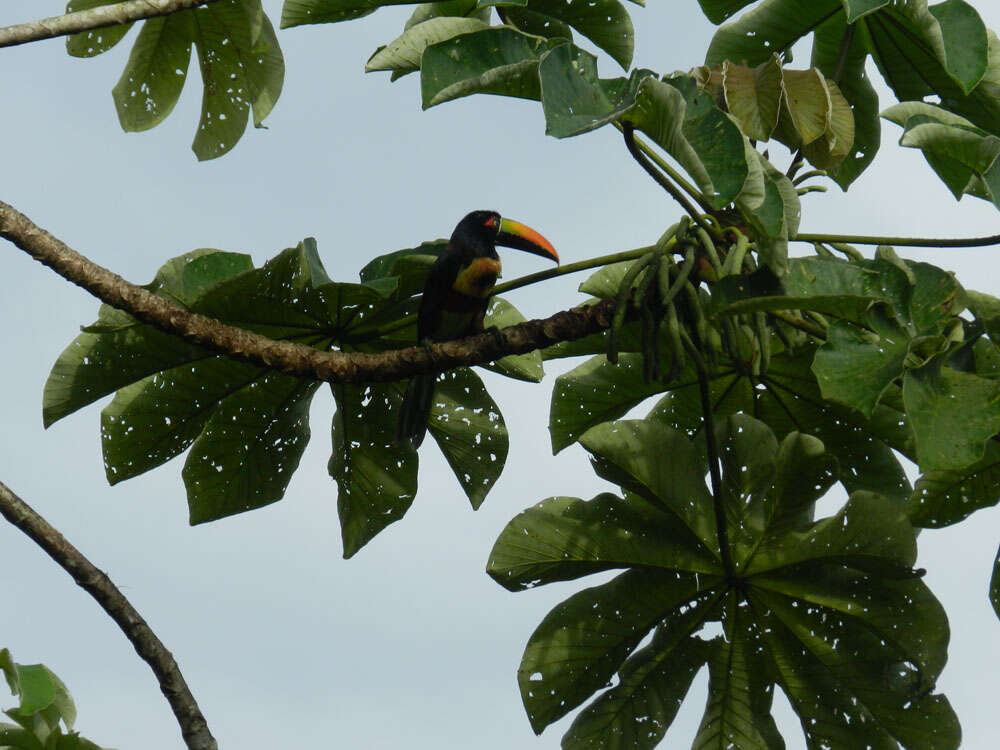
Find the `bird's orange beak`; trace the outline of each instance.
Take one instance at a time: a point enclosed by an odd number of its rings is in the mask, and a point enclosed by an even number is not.
[[[558,254],[550,242],[535,230],[521,223],[508,219],[502,219],[496,240],[497,244],[549,258],[557,263],[560,263]]]

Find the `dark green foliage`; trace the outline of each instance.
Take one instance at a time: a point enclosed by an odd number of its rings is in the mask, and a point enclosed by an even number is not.
[[[902,129],[900,145],[919,149],[956,199],[968,194],[1000,205],[1000,43],[966,0],[699,0],[717,29],[702,67],[669,75],[633,68],[633,22],[620,0],[448,0],[416,6],[398,37],[375,50],[366,67],[397,78],[418,71],[424,108],[483,92],[540,103],[547,134],[566,139],[610,125],[625,132],[629,149],[662,186],[675,186],[690,214],[630,261],[603,266],[579,287],[595,301],[616,298],[613,330],[489,364],[486,368],[519,380],[540,381],[543,359],[589,357],[555,381],[549,426],[554,453],[580,442],[597,475],[620,489],[591,499],[550,497],[513,518],[492,548],[487,573],[511,592],[613,570],[617,577],[572,594],[545,617],[529,640],[517,678],[535,732],[581,707],[562,743],[569,750],[652,748],[663,740],[699,669],[708,671],[708,699],[695,748],[784,749],[771,709],[775,689],[786,694],[811,747],[945,750],[959,743],[958,719],[934,686],[945,662],[949,632],[945,613],[914,570],[917,527],[949,526],[1000,499],[1000,299],[965,290],[949,272],[879,247],[872,259],[841,243],[815,244],[816,257],[789,257],[810,180],[826,176],[846,190],[873,161],[880,143],[880,101],[865,72],[869,58],[898,101],[881,115]],[[184,471],[192,524],[213,520],[281,500],[310,436],[308,413],[317,384],[232,360],[155,330],[105,306],[56,362],[45,389],[45,425],[113,393],[102,413],[102,443],[109,482],[134,477],[188,450]],[[363,267],[359,284],[329,280],[311,239],[255,269],[244,255],[202,249],[167,262],[147,288],[187,308],[240,327],[325,350],[373,352],[415,344],[416,298],[443,239],[380,256]],[[162,122],[180,96],[194,46],[207,90],[195,150],[200,159],[219,156],[239,140],[251,109],[258,126],[280,94],[284,66],[273,31],[257,0],[223,0],[207,8],[149,20],[140,31],[114,98],[125,130],[142,130]],[[331,477],[336,483],[346,558],[406,513],[417,493],[418,452],[393,440],[404,383],[333,386]],[[428,428],[474,509],[482,503],[507,460],[508,436],[500,410],[473,369],[442,373],[436,382]],[[282,27],[348,21],[406,0],[284,0]],[[69,54],[85,58],[111,49],[129,30],[124,25],[71,37]],[[824,170],[798,176],[799,165],[771,163],[772,139]],[[493,300],[486,325],[509,326],[524,320],[509,302]],[[815,505],[838,482],[848,499],[827,518],[815,519]],[[791,69],[791,47],[812,35],[810,70]],[[21,705],[49,708],[28,670]],[[595,50],[607,54],[625,72],[602,79]],[[33,748],[21,721],[0,742]],[[988,594],[1000,614],[1000,557]],[[900,458],[917,462],[922,475],[911,488]],[[109,0],[72,0],[72,10],[109,4]],[[615,421],[639,406],[644,419]],[[717,460],[720,486],[705,483]]]
[[[56,361],[45,387],[44,416],[47,425],[113,392],[116,397],[102,410],[101,433],[106,472],[111,484],[135,477],[189,450],[183,470],[192,524],[203,523],[280,501],[310,439],[309,406],[319,384],[235,360],[160,332],[119,311],[102,306],[97,322],[86,328]],[[275,338],[299,342],[323,350],[374,351],[414,344],[414,294],[442,243],[429,243],[376,258],[361,271],[362,284],[332,282],[326,274],[311,238],[255,269],[246,255],[201,249],[169,261],[146,288],[188,309]],[[336,403],[330,473],[337,483],[346,557],[352,555],[385,526],[402,517],[416,495],[417,453],[394,445],[393,436],[401,385],[333,386]],[[498,408],[472,370],[457,370],[440,376],[431,413],[430,430],[474,509],[480,505],[502,470],[508,450],[507,432]],[[542,379],[541,358],[537,352],[499,360],[490,369],[523,380]],[[524,318],[506,301],[496,298],[486,323],[511,326]]]
[[[65,685],[52,671],[42,664],[26,665],[15,663],[8,649],[0,649],[0,668],[13,695],[19,698],[19,705],[4,711],[16,724],[0,723],[0,745],[6,750],[97,750],[103,749],[93,742],[82,737],[73,729],[77,714],[73,699]]]
[[[258,0],[223,0],[211,5],[149,19],[143,23],[121,77],[113,92],[120,123],[124,131],[142,131],[156,126],[168,116],[178,100],[186,79],[192,46],[197,50],[204,89],[200,122],[192,148],[200,160],[216,158],[231,150],[242,136],[252,106],[254,126],[260,127],[280,96],[284,75],[284,60],[273,28]],[[105,52],[119,42],[128,32],[130,24],[71,35],[66,41],[69,54],[80,57],[90,57]],[[81,10],[113,3],[106,0],[70,0],[66,11]]]
[[[582,704],[619,672],[619,683],[582,710],[565,741],[572,747],[652,747],[664,735],[699,665],[710,664],[710,698],[695,747],[729,747],[738,735],[741,747],[784,747],[769,711],[775,684],[789,696],[811,744],[847,748],[863,733],[864,741],[878,747],[939,748],[958,746],[959,726],[945,698],[931,692],[944,663],[949,629],[941,606],[911,570],[916,552],[914,533],[900,507],[870,492],[855,492],[837,515],[813,521],[814,503],[837,476],[837,462],[815,438],[792,432],[780,444],[767,426],[745,415],[730,417],[718,425],[728,540],[736,577],[726,579],[718,557],[712,497],[705,485],[706,461],[697,445],[654,414],[642,421],[612,422],[594,428],[582,439],[600,475],[622,486],[623,497],[606,494],[587,502],[571,498],[550,498],[515,517],[500,536],[489,559],[488,573],[510,590],[581,577],[605,569],[626,569],[610,582],[579,592],[552,610],[530,638],[518,673],[522,697],[536,732]],[[719,621],[727,637],[703,640],[696,635],[705,623]],[[633,654],[637,644],[655,628],[651,644]]]

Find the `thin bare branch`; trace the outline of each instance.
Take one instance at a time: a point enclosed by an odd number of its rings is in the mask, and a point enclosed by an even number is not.
[[[190,750],[217,750],[217,744],[196,701],[190,691],[174,658],[137,611],[106,574],[96,567],[52,526],[4,484],[0,481],[0,514],[29,537],[69,574],[79,586],[88,592],[120,628],[143,660],[147,662],[159,681],[160,688],[171,707],[180,726],[185,743]]]
[[[84,10],[31,22],[0,28],[0,47],[10,47],[32,42],[164,15],[212,3],[218,0],[131,0],[121,3]]]
[[[142,321],[192,343],[214,349],[234,358],[297,376],[338,383],[385,382],[408,378],[416,374],[485,363],[513,354],[521,354],[550,346],[558,342],[577,339],[609,327],[614,307],[613,300],[560,312],[546,319],[530,321],[498,331],[432,345],[395,350],[376,354],[327,352],[286,341],[279,341],[194,313],[125,280],[73,250],[10,206],[0,200],[0,235],[60,275],[111,306],[126,311]]]

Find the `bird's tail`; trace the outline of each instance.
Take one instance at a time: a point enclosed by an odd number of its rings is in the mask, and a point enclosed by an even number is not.
[[[426,432],[433,400],[436,378],[435,374],[422,374],[414,376],[409,382],[400,409],[396,435],[397,444],[408,440],[414,448],[419,447],[423,440]]]

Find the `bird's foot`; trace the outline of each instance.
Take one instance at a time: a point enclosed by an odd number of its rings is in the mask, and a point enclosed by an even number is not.
[[[497,346],[502,347],[506,345],[506,341],[499,327],[495,326],[490,326],[484,329],[484,333],[490,334]]]
[[[428,355],[435,367],[440,363],[440,359],[433,350],[432,346],[435,342],[430,337],[423,339],[419,344],[424,347]]]

